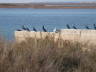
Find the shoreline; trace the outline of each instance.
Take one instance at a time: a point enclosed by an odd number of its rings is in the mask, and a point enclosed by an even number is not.
[[[2,7],[0,5],[0,8],[28,8],[41,9],[96,9],[96,7],[41,7],[43,6],[37,7],[18,7],[10,6],[4,7],[6,6]]]
[[[57,3],[59,4],[55,4],[53,3],[54,4],[48,3],[50,4],[46,3],[38,3],[34,4],[36,3],[29,4],[31,3],[25,4],[22,3],[18,4],[20,3],[15,4],[11,3],[13,4],[9,4],[5,3],[7,4],[0,4],[0,8],[30,8],[41,9],[45,9],[43,8],[48,9],[95,9],[96,7],[96,3],[67,3],[61,4]]]

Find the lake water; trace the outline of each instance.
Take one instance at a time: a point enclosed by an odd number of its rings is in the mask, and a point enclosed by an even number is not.
[[[13,39],[14,37],[14,31],[18,29],[21,29],[22,25],[24,25],[32,30],[33,26],[34,27],[39,31],[42,31],[42,26],[45,25],[45,26],[48,31],[52,31],[55,27],[58,29],[62,29],[67,28],[66,25],[67,24],[69,24],[72,29],[72,26],[76,26],[79,29],[85,29],[86,24],[87,25],[92,29],[93,29],[93,24],[96,24],[96,9],[39,9],[23,8],[0,8],[0,34],[4,36],[8,39]]]

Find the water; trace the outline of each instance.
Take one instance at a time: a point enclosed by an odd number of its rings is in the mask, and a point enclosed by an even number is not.
[[[45,25],[45,26],[48,31],[52,31],[55,27],[58,29],[68,28],[66,26],[66,24],[68,24],[70,25],[70,27],[75,26],[79,29],[85,29],[86,24],[87,25],[92,29],[93,29],[93,24],[96,24],[96,9],[39,9],[23,8],[18,8],[20,9],[16,8],[15,9],[13,8],[0,8],[0,34],[4,36],[8,39],[14,39],[14,31],[18,30],[16,29],[21,29],[22,25],[24,25],[31,29],[31,31],[34,26],[38,31],[42,31],[42,26]]]

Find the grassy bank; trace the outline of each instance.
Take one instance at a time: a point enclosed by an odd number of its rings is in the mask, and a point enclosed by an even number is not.
[[[77,42],[63,41],[60,39],[58,39],[55,43],[54,41],[54,37],[49,37],[49,36],[43,39],[37,39],[27,38],[25,42],[19,43],[8,42],[5,40],[0,39],[0,72],[95,72],[96,70],[96,53],[95,46],[87,44],[82,44]],[[86,50],[87,51],[83,51],[82,48],[93,48],[90,51]]]

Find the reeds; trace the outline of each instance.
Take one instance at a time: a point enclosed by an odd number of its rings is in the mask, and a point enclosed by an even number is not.
[[[57,41],[54,41],[54,37],[48,36],[46,38],[40,39],[31,38],[27,38],[26,41],[19,43],[9,43],[5,41],[0,40],[0,72],[95,72],[96,70],[96,53],[95,46],[86,44],[82,44],[78,42],[64,41],[59,38]],[[82,48],[93,48],[90,51],[86,50],[87,51],[83,51]]]

